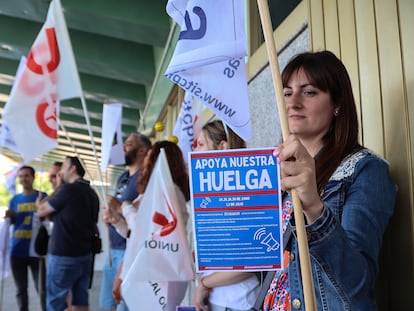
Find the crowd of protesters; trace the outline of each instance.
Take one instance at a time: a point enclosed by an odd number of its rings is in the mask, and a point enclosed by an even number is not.
[[[283,268],[271,274],[270,284],[264,283],[256,272],[204,272],[196,277],[193,304],[197,311],[248,311],[259,304],[263,310],[305,310],[304,299],[299,261],[298,241],[293,213],[292,190],[296,190],[304,214],[316,300],[317,310],[376,310],[374,286],[378,268],[378,258],[384,232],[394,209],[396,186],[391,179],[387,162],[359,143],[357,111],[349,77],[343,63],[330,51],[302,53],[294,57],[283,70],[282,79],[290,134],[281,145],[275,147],[274,155],[280,165],[282,196],[282,225],[285,236]],[[19,177],[24,190],[11,200],[7,216],[13,218],[12,268],[16,286],[19,310],[27,310],[27,267],[31,268],[36,284],[44,271],[37,256],[32,255],[30,246],[35,217],[53,216],[53,221],[47,259],[46,287],[39,291],[43,309],[60,311],[68,307],[67,296],[70,292],[72,310],[88,310],[88,287],[91,264],[91,246],[98,217],[98,197],[83,177],[85,172],[78,158],[66,157],[59,174],[62,184],[49,198],[33,189],[34,170],[26,165],[19,170]],[[126,171],[118,178],[115,195],[107,197],[107,205],[103,207],[103,221],[108,225],[110,236],[110,254],[104,268],[100,296],[100,307],[106,310],[135,310],[133,305],[127,306],[123,300],[121,286],[124,254],[128,248],[128,238],[136,223],[136,215],[143,197],[150,177],[161,148],[165,150],[184,222],[189,218],[188,202],[190,198],[188,175],[180,149],[174,143],[166,141],[152,143],[146,136],[133,132],[124,143]],[[216,120],[205,125],[197,139],[197,151],[245,148],[247,144],[222,121]],[[166,306],[166,311],[173,311],[183,300],[189,282],[172,282]]]

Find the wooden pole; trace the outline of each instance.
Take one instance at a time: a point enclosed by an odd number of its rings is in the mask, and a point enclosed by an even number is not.
[[[283,140],[286,140],[290,133],[288,125],[286,107],[284,102],[283,87],[278,62],[271,21],[268,4],[267,0],[257,0],[261,22],[270,64],[274,89],[275,89],[277,105],[282,130]],[[292,197],[294,208],[294,214],[297,234],[302,280],[306,310],[313,311],[317,311],[316,301],[311,267],[310,262],[309,251],[302,207],[299,197],[295,189],[292,189]]]
[[[181,87],[177,86],[178,90],[177,91],[177,105],[178,107],[183,103],[184,99],[185,93],[183,89]]]

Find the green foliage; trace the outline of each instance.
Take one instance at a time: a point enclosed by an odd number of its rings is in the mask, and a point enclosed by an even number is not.
[[[53,188],[51,183],[49,182],[47,173],[44,173],[40,174],[36,173],[36,176],[34,182],[34,189],[44,192],[45,192],[49,195],[53,192]],[[9,200],[11,199],[12,195],[9,193],[4,184],[0,184],[0,206],[8,206]],[[16,193],[18,193],[22,192],[22,188],[18,180],[16,180]]]
[[[50,184],[48,176],[49,177],[48,173],[38,174],[37,172],[36,175],[34,182],[34,189],[44,192],[46,192],[49,196],[52,192],[53,194],[53,187],[51,183]]]

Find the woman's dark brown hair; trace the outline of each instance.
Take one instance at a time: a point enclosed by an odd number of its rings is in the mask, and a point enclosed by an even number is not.
[[[144,193],[150,177],[161,150],[164,148],[173,181],[181,190],[187,202],[190,198],[189,180],[186,167],[181,150],[176,144],[169,141],[160,141],[155,143],[149,151],[148,159],[144,161],[144,166],[140,175],[138,179],[138,193]]]
[[[308,52],[297,55],[291,60],[283,71],[282,76],[282,82],[284,86],[287,85],[290,78],[301,70],[305,73],[312,85],[325,92],[329,93],[333,104],[338,111],[338,115],[333,117],[330,129],[323,139],[324,141],[324,146],[315,159],[317,184],[319,192],[322,193],[330,177],[345,157],[355,151],[362,148],[358,141],[358,121],[356,107],[350,79],[346,69],[342,62],[331,52],[327,51],[319,52]]]
[[[207,135],[209,139],[213,142],[214,146],[218,146],[221,141],[227,141],[229,149],[233,149],[246,148],[246,145],[244,140],[236,134],[234,132],[231,128],[227,126],[227,135],[222,120],[215,120],[208,123],[203,126],[202,129]]]

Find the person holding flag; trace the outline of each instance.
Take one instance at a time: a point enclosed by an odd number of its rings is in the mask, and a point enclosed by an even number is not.
[[[358,120],[356,107],[349,76],[343,63],[332,53],[328,51],[299,53],[287,65],[282,74],[282,80],[289,127],[291,134],[281,146],[277,146],[274,154],[279,158],[281,169],[281,186],[285,193],[282,206],[283,210],[283,222],[286,226],[285,237],[286,243],[284,269],[276,273],[265,298],[263,310],[305,310],[303,284],[301,278],[297,235],[292,212],[292,204],[290,193],[294,188],[299,197],[307,224],[305,229],[307,233],[317,310],[377,310],[374,295],[375,278],[378,271],[378,257],[384,232],[393,213],[397,187],[391,178],[388,163],[358,143]]]
[[[120,214],[122,213],[121,204],[125,201],[131,201],[138,196],[137,187],[137,180],[141,170],[145,156],[151,147],[151,142],[147,136],[134,132],[129,135],[124,144],[124,157],[127,168],[119,177],[117,181],[116,190],[114,196],[107,196],[108,205],[108,209],[113,210]],[[127,309],[124,302],[119,301],[118,305],[112,294],[112,289],[115,281],[115,277],[124,256],[126,245],[125,237],[120,236],[107,218],[103,213],[103,221],[108,224],[110,244],[110,257],[104,264],[99,303],[101,308],[107,310],[114,310],[123,311]],[[105,212],[107,207],[103,207]]]
[[[229,310],[246,311],[251,310],[256,300],[259,290],[259,280],[256,274],[251,272],[244,272],[233,271],[229,272],[202,272],[200,281],[195,291],[193,299],[195,305],[198,311],[216,311]],[[197,147],[195,151],[224,150],[246,148],[246,143],[220,120],[215,120],[204,125],[197,140]]]
[[[58,190],[47,200],[36,199],[37,212],[40,217],[45,217],[53,214],[54,223],[49,241],[47,263],[47,311],[60,311],[65,309],[67,294],[72,292],[72,310],[89,310],[89,295],[88,291],[92,266],[92,250],[99,210],[99,198],[88,181],[84,179],[85,171],[79,158],[74,156],[67,156],[64,161],[60,173],[62,184]]]
[[[152,218],[152,222],[156,223],[156,227],[162,226],[154,235],[162,237],[167,236],[173,233],[178,226],[185,226],[189,216],[187,209],[186,204],[190,197],[189,181],[181,150],[176,144],[169,141],[161,141],[155,143],[145,158],[143,170],[138,180],[138,190],[141,194],[132,202],[123,202],[123,212],[126,218],[122,218],[116,211],[109,209],[105,211],[107,219],[109,219],[119,232],[125,236],[130,233],[131,237],[137,234],[137,226],[143,226],[143,222],[148,223],[148,219],[137,219],[139,209],[144,208],[150,213],[152,213],[151,206],[145,205],[145,196],[151,197],[154,195],[158,196],[167,195],[166,193],[150,193],[154,189],[149,189],[150,179],[155,174],[159,174],[159,172],[154,172],[156,168],[156,163],[163,149],[168,162],[168,166],[172,177],[174,192],[177,198],[177,207],[181,216],[179,218],[174,210],[168,209],[172,215],[172,220],[168,220],[168,216],[156,211]],[[168,281],[166,282],[153,282],[153,284],[158,284],[163,292],[166,296],[166,302],[162,309],[166,311],[175,311],[183,299],[188,285],[188,281]],[[126,300],[128,306],[134,305],[135,307],[144,305],[151,308],[151,310],[158,310],[158,302],[143,302],[152,300],[140,291],[139,283],[146,284],[142,282],[138,282],[132,289],[136,301],[130,301]],[[136,246],[131,244],[135,240],[129,239],[127,245],[127,249],[123,266],[121,267],[122,271],[121,278],[132,272],[132,263],[129,256],[134,260],[135,256],[130,250]],[[160,258],[152,258],[152,267],[147,267],[147,269],[160,269],[159,264]],[[115,295],[119,297],[121,296],[120,282],[118,287],[114,289]],[[176,248],[185,249],[184,245],[180,245]],[[181,262],[186,262],[182,257]],[[164,178],[160,175],[155,177]],[[174,265],[179,266],[177,261]],[[183,224],[178,223],[182,220]],[[184,274],[184,271],[178,272]],[[167,198],[173,202],[171,198]]]

